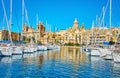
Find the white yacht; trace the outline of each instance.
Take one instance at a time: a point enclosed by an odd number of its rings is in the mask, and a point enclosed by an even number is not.
[[[92,55],[90,56],[100,56],[100,53],[98,49],[92,49],[90,54]]]
[[[32,53],[38,50],[36,49],[38,48],[31,46],[26,46],[25,48],[24,46],[24,51],[22,52],[27,53]]]
[[[54,46],[50,44],[47,44],[49,45],[45,45],[47,46],[47,50],[53,50],[54,48]]]
[[[113,50],[109,49],[105,49],[101,48],[99,49],[100,53],[100,56],[104,58],[102,59],[112,60],[113,59],[112,52],[113,54]]]
[[[90,54],[92,56],[100,56],[100,52],[99,49],[95,48],[97,49],[93,48],[92,47]]]
[[[22,47],[18,46],[14,46],[12,47],[13,49],[13,53],[11,54],[16,55],[22,55],[23,54],[23,50]]]
[[[1,56],[12,56],[13,48],[9,46],[4,46],[6,47],[1,47],[1,51],[0,52],[1,52]]]
[[[34,42],[32,38],[30,40],[30,44],[28,44],[28,45],[24,47],[24,53],[33,53],[33,52],[37,51],[37,47],[35,43],[34,45]]]
[[[120,50],[115,50],[112,54],[114,62],[119,63],[120,63]]]
[[[38,45],[38,51],[46,51],[47,49],[48,48],[44,45]]]
[[[60,46],[55,44],[53,45],[53,49],[60,49]]]

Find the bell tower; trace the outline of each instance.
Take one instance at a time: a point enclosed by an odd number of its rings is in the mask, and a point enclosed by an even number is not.
[[[37,30],[40,34],[42,37],[45,31],[45,28],[42,22],[37,25]]]
[[[27,32],[29,28],[28,26],[24,24],[23,28],[23,32]]]

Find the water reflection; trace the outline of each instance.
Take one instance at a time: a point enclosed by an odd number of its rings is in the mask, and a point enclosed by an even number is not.
[[[103,77],[114,78],[119,78],[120,76],[120,64],[116,64],[111,61],[105,60],[99,57],[90,57],[85,54],[87,53],[81,52],[80,53],[80,48],[70,47],[61,47],[61,49],[60,50],[48,51],[42,51],[36,52],[32,54],[16,55],[16,56],[0,58],[0,77],[4,77],[3,78],[7,76],[9,78],[17,78],[22,77],[22,78],[26,77],[37,78],[41,77],[43,78],[47,77],[54,78],[58,77],[69,78],[99,78]],[[105,72],[107,73],[104,73]]]
[[[44,54],[44,57],[47,57],[49,59],[60,59],[62,61],[68,60],[66,61],[71,61],[75,64],[82,63],[80,64],[84,64],[87,59],[88,61],[88,58],[87,58],[85,53],[79,51],[81,50],[78,48],[62,47],[61,48],[60,53],[59,51],[49,52],[49,50],[47,54]]]
[[[0,58],[1,63],[12,63],[12,58],[8,57],[3,57],[5,58]]]

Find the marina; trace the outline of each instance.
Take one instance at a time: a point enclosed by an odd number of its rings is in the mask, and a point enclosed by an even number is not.
[[[104,60],[103,58],[99,57],[89,56],[84,52],[80,52],[80,48],[70,47],[68,47],[62,46],[60,50],[42,51],[38,51],[34,53],[30,54],[16,55],[11,56],[13,57],[0,57],[0,77],[6,78],[24,78],[28,77],[33,78],[39,78],[39,77],[43,78],[50,77],[54,78],[58,77],[63,78],[72,78],[70,77],[79,78],[99,78],[103,77],[108,78],[119,78],[120,76],[120,63],[115,63],[111,60]],[[64,47],[64,51],[63,49]]]
[[[120,11],[119,0],[109,0],[103,1],[98,0],[92,2],[88,0],[76,0],[74,1],[70,0],[69,2],[64,0],[57,1],[55,0],[47,1],[39,0],[33,1],[23,0],[16,2],[16,0],[0,0],[0,11],[1,9],[0,16],[0,72],[0,78],[120,78],[120,20],[119,16]],[[72,25],[71,23],[72,20]]]

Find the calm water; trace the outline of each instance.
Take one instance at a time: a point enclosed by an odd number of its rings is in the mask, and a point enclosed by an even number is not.
[[[8,57],[0,58],[0,78],[2,77],[3,78],[120,78],[120,64],[114,64],[113,61],[105,60],[99,57],[90,57],[85,54],[87,53],[80,52],[80,49],[78,48],[70,48],[62,47],[60,51],[52,51],[38,52],[31,54],[17,55],[10,57]]]

